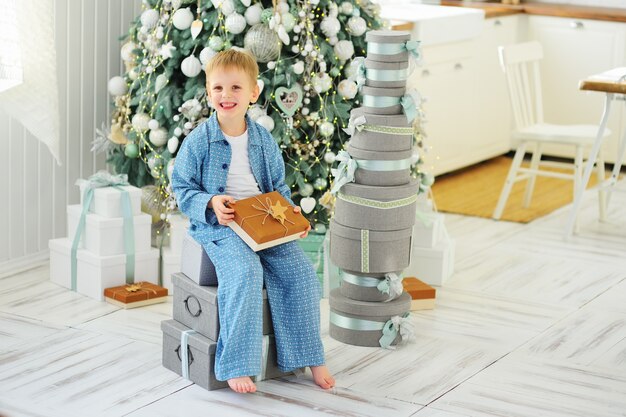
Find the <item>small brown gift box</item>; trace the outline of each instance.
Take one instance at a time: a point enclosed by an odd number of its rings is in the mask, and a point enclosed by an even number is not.
[[[292,207],[288,202],[278,191],[267,193],[237,201],[233,206],[235,210],[234,219],[228,224],[255,252],[297,239],[309,227],[309,223],[301,213],[295,213]]]
[[[433,309],[435,304],[436,289],[414,277],[407,277],[402,280],[404,290],[411,295],[411,311]]]
[[[128,309],[158,303],[165,302],[168,294],[168,289],[149,282],[140,282],[138,283],[125,285],[116,287],[106,288],[104,291],[105,300],[110,303]]]

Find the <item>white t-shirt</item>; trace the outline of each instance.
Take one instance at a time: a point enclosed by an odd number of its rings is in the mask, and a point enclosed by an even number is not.
[[[239,200],[261,194],[259,186],[251,170],[248,151],[248,145],[249,141],[247,129],[242,135],[234,137],[223,134],[231,147],[232,155],[231,162],[228,173],[225,194],[231,196],[237,200]]]

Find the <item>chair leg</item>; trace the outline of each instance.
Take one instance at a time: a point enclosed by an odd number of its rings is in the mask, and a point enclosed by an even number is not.
[[[582,146],[576,146],[575,158],[574,163],[573,188],[573,200],[576,200],[576,196],[575,194],[583,180],[583,168],[584,164],[583,159],[583,150]],[[574,227],[575,233],[578,233],[579,227],[578,216],[575,220],[575,224]],[[582,187],[582,194],[586,190]]]
[[[500,219],[513,185],[516,181],[517,173],[525,154],[526,142],[521,142],[519,145],[514,157],[508,174],[497,204],[492,216],[493,219],[498,220]]]
[[[606,222],[607,193],[603,185],[605,178],[605,166],[603,157],[601,149],[597,157],[596,166],[596,170],[598,185],[599,214],[599,218],[601,222]]]
[[[530,169],[533,171],[527,183],[523,203],[523,207],[527,209],[530,205],[536,181],[537,173],[541,159],[542,153],[542,144],[537,142],[535,152],[533,153],[530,165]]]

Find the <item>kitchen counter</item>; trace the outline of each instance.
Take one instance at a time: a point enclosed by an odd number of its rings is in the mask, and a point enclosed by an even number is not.
[[[490,18],[522,13],[533,15],[537,15],[563,17],[585,19],[622,22],[626,22],[626,9],[567,5],[559,4],[537,3],[522,3],[518,5],[508,5],[497,2],[478,2],[454,0],[441,0],[441,6],[451,6],[477,8],[485,11],[485,17]]]

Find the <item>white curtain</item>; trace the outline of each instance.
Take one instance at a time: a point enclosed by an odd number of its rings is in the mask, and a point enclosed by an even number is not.
[[[56,54],[54,39],[54,0],[0,0],[0,107],[8,114],[22,123],[25,128],[47,146],[57,163],[61,164],[59,152],[59,117]]]

